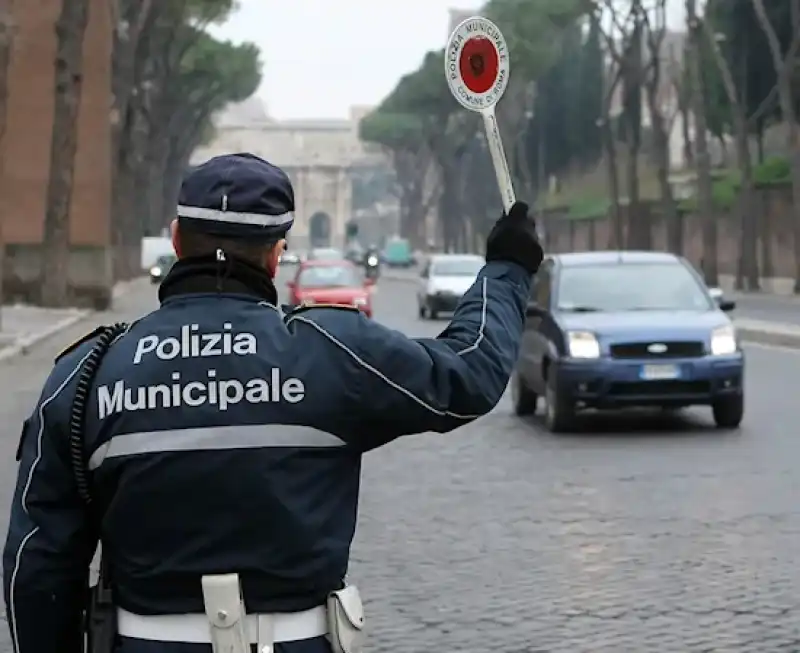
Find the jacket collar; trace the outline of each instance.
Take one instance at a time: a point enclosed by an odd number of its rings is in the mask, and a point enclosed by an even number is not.
[[[248,295],[277,306],[278,297],[274,282],[266,270],[237,257],[226,254],[225,260],[218,261],[214,256],[193,257],[182,259],[176,262],[162,282],[159,289],[159,299],[161,303],[173,297],[190,294],[211,293],[239,294]]]

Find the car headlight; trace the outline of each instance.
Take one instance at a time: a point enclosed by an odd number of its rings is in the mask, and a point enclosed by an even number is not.
[[[715,356],[720,356],[734,354],[739,350],[734,327],[730,325],[727,325],[713,330],[711,335],[710,346],[711,354]]]
[[[583,331],[571,331],[567,333],[568,350],[570,358],[589,359],[599,358],[601,354],[600,345],[594,333]]]
[[[367,299],[362,297],[358,297],[360,298],[355,298],[353,301],[353,306],[359,307],[363,307],[367,305]]]
[[[154,276],[159,276],[162,274],[162,270],[159,266],[155,266],[150,269],[150,274]]]

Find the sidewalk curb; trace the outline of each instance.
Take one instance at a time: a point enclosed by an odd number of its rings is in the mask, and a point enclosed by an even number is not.
[[[0,350],[0,362],[10,359],[19,355],[26,355],[30,348],[52,337],[61,331],[66,329],[88,318],[95,311],[85,310],[66,317],[44,329],[19,339],[16,343]]]
[[[755,329],[751,327],[742,327],[736,326],[736,331],[743,342],[748,343],[761,344],[794,349],[800,349],[800,333]]]
[[[46,328],[23,337],[13,344],[0,349],[0,363],[20,355],[27,355],[32,347],[85,320],[99,311],[89,309],[78,311],[54,323]],[[142,277],[136,277],[132,279],[121,282],[115,285],[112,291],[112,299],[116,300],[129,293],[136,284]]]

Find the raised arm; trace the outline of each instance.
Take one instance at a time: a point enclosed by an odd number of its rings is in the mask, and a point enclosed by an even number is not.
[[[428,431],[445,432],[455,429],[487,413],[494,408],[502,396],[518,356],[531,276],[515,263],[488,263],[460,303],[450,324],[437,338],[413,339],[375,323],[364,323],[357,341],[359,364],[363,367],[361,392],[364,429],[361,439],[369,449],[404,435]]]
[[[476,282],[462,299],[449,326],[436,339],[413,339],[370,320],[359,318],[356,328],[332,316],[326,325],[321,315],[319,322],[311,313],[293,318],[308,323],[343,354],[342,383],[346,383],[352,404],[353,440],[364,450],[372,449],[403,435],[432,431],[445,432],[455,429],[489,412],[502,397],[518,356],[531,280],[542,259],[542,251],[537,239],[534,222],[527,217],[527,206],[520,203],[498,221],[487,242],[486,265],[479,274]]]

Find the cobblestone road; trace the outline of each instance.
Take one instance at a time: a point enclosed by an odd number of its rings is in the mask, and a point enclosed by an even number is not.
[[[360,520],[351,573],[367,599],[371,653],[419,653],[426,650],[455,652],[648,653],[732,651],[743,653],[800,652],[800,518],[797,499],[800,486],[800,407],[793,392],[800,367],[800,354],[755,347],[748,350],[748,412],[741,432],[727,435],[713,431],[707,410],[688,411],[677,419],[660,416],[609,417],[587,432],[569,437],[547,435],[534,420],[523,422],[512,416],[508,397],[489,417],[448,436],[427,435],[408,438],[366,456]],[[0,365],[2,436],[0,502],[8,506],[16,469],[13,457],[19,425],[32,406],[59,345],[86,329],[85,324],[43,346],[30,356]],[[444,324],[418,322],[410,285],[384,281],[376,293],[376,318],[412,335],[435,335]],[[154,305],[152,288],[140,286],[120,302],[122,309],[107,319],[127,318]],[[6,628],[1,628],[0,651],[10,651]],[[5,530],[8,509],[0,509],[0,525]]]

